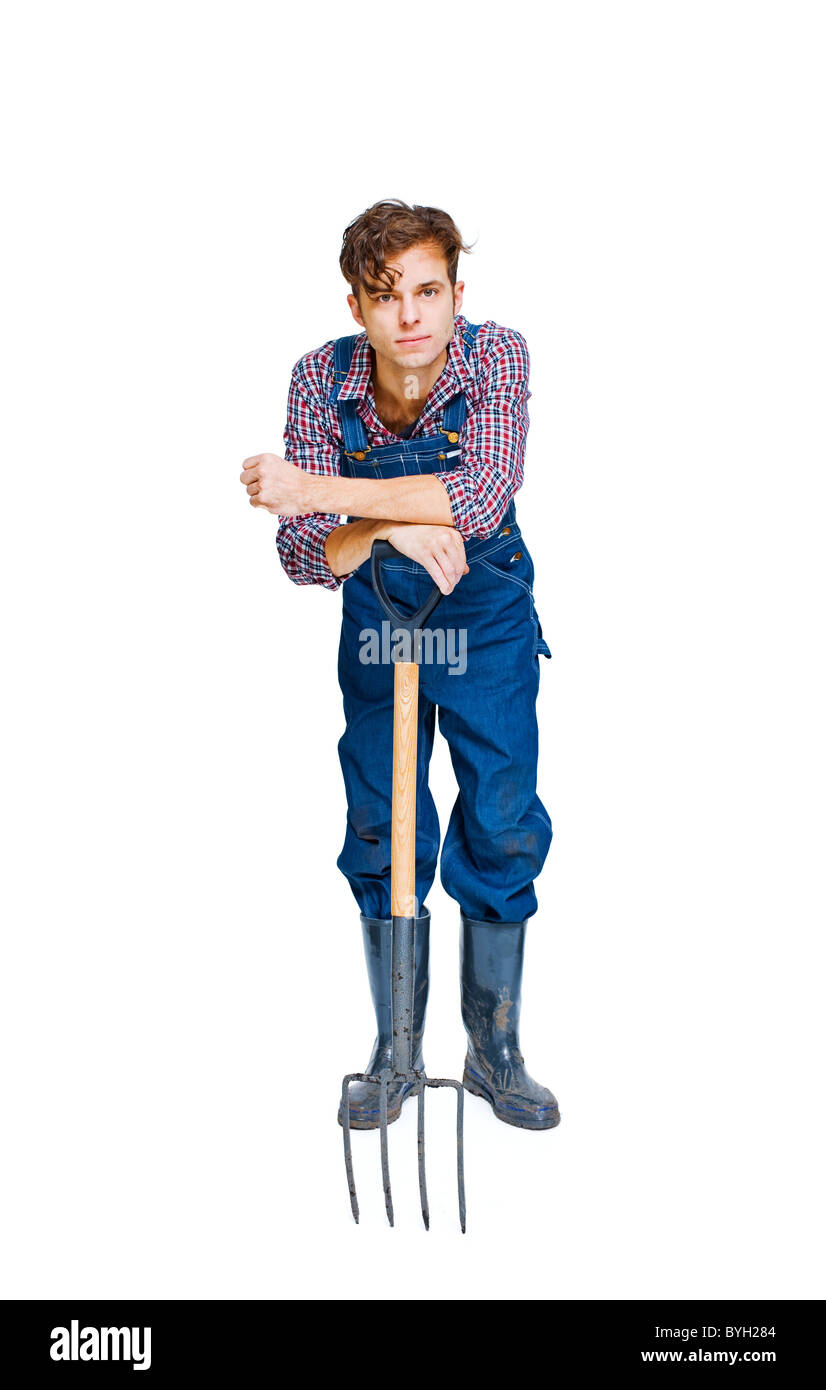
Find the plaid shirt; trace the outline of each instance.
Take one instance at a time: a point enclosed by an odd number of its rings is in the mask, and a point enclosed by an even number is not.
[[[488,320],[481,325],[468,363],[463,358],[459,336],[468,320],[459,313],[443,371],[431,389],[409,439],[436,433],[448,401],[460,391],[465,393],[468,414],[460,436],[460,466],[437,474],[448,493],[454,525],[464,539],[493,536],[513,495],[522,485],[528,414],[529,354],[522,335]],[[340,455],[344,442],[337,407],[327,401],[332,385],[334,339],[306,354],[293,367],[288,397],[284,458],[317,475],[340,476]],[[276,540],[280,560],[288,576],[297,584],[319,584],[335,591],[349,575],[335,577],[326,558],[325,540],[341,523],[340,516],[317,512],[294,517],[280,517]],[[366,333],[357,338],[350,370],[342,386],[339,398],[354,397],[372,448],[395,443],[400,439],[383,425],[376,413],[371,375],[372,359]]]

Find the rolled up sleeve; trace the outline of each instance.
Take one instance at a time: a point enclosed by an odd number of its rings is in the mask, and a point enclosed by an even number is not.
[[[282,566],[290,579],[298,585],[317,584],[332,590],[338,590],[345,576],[336,576],[331,569],[326,556],[326,541],[331,532],[341,524],[339,516],[331,517],[327,514],[315,513],[300,516],[280,518],[276,539],[276,543]]]
[[[485,538],[495,534],[511,500],[522,484],[526,441],[529,424],[529,355],[525,339],[516,330],[506,330],[483,366],[478,386],[481,399],[476,409],[470,411],[460,436],[461,462],[457,467],[437,475],[448,493],[454,525],[465,540],[473,536]]]
[[[317,584],[336,591],[347,576],[336,576],[332,571],[326,556],[325,544],[328,537],[342,522],[338,514],[315,512],[293,517],[280,517],[276,538],[276,544],[281,564],[289,578],[298,585]],[[323,403],[316,403],[302,377],[300,360],[293,369],[288,398],[284,458],[311,473],[329,476],[339,476],[340,472],[337,446],[323,424]]]

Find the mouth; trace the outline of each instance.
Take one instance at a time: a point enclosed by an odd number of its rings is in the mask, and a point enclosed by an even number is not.
[[[413,345],[421,343],[429,339],[429,335],[424,335],[414,338],[406,338],[397,340],[397,345]]]

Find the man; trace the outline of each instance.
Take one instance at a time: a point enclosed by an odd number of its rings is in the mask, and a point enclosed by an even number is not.
[[[418,724],[414,1041],[413,1067],[420,1067],[428,982],[429,910],[423,906],[439,861],[440,829],[427,775],[437,711],[459,787],[440,857],[441,884],[460,906],[462,1015],[469,1042],[462,1084],[490,1103],[497,1118],[522,1128],[548,1129],[560,1122],[557,1101],[525,1071],[518,1033],[526,920],[538,909],[533,884],[551,847],[552,823],[536,792],[538,655],[550,656],[533,603],[533,563],[516,521],[513,497],[522,482],[530,391],[528,350],[521,335],[492,322],[472,326],[460,313],[464,284],[456,280],[459,252],[467,249],[453,221],[443,210],[387,200],[366,209],[345,230],[340,258],[353,318],[365,332],[329,342],[298,359],[290,383],[285,458],[266,453],[245,460],[241,478],[253,504],[281,517],[276,542],[284,569],[294,582],[344,590],[339,669],[346,725],[338,747],[349,806],[345,842],[338,861],[358,903],[378,1033],[366,1072],[374,1076],[391,1061],[390,870],[393,697],[393,664],[365,660],[364,635],[381,632],[383,617],[369,578],[373,540],[386,538],[400,555],[382,565],[390,599],[405,613],[419,608],[435,581],[443,596],[433,621],[466,638],[466,667],[461,670],[443,659],[420,665]],[[379,1124],[378,1086],[363,1082],[350,1088],[351,1126],[371,1129]],[[412,1087],[404,1083],[389,1090],[388,1119],[396,1119]]]

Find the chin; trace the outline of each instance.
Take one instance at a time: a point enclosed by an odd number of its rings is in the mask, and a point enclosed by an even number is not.
[[[444,345],[440,340],[436,342],[432,339],[418,348],[410,348],[401,353],[399,360],[401,365],[425,367],[430,365],[438,359],[444,349]]]

